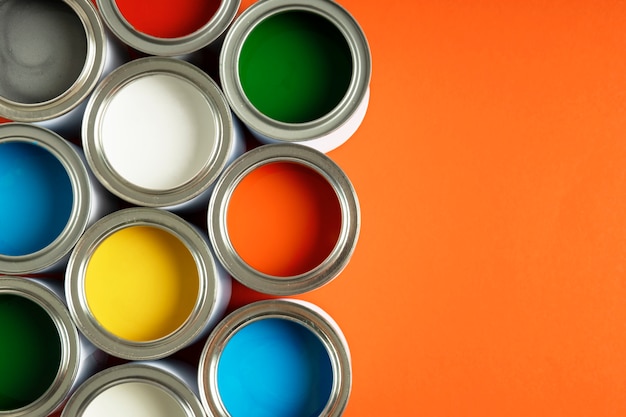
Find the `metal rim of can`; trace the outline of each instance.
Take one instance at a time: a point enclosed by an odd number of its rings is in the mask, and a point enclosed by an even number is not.
[[[235,114],[251,129],[268,138],[275,140],[305,144],[310,141],[320,138],[338,129],[352,118],[369,96],[369,86],[371,75],[371,55],[367,39],[359,24],[345,8],[336,2],[323,0],[268,0],[255,3],[247,9],[234,21],[225,38],[220,56],[220,78],[224,92]],[[352,54],[353,68],[352,79],[343,99],[333,110],[321,118],[306,123],[288,123],[275,120],[265,115],[255,108],[245,94],[238,76],[239,58],[244,43],[248,35],[260,22],[274,15],[290,11],[302,11],[317,14],[334,24],[345,37]]]
[[[122,14],[114,0],[97,0],[97,4],[105,23],[114,34],[124,43],[137,50],[151,55],[164,56],[179,56],[189,54],[209,45],[224,33],[234,18],[239,8],[240,0],[222,0],[216,13],[205,25],[196,31],[185,36],[176,38],[165,38],[157,37],[140,32],[131,25]]]
[[[59,236],[45,248],[31,254],[16,256],[8,256],[0,254],[0,272],[8,274],[22,274],[38,272],[51,266],[68,255],[88,225],[92,202],[88,173],[82,159],[74,148],[56,133],[44,128],[29,124],[14,122],[0,125],[0,143],[17,141],[41,146],[58,159],[65,169],[70,180],[74,196],[73,206],[67,224]]]
[[[261,146],[245,153],[231,164],[216,183],[208,208],[208,230],[210,239],[218,259],[231,276],[246,286],[262,293],[283,296],[300,294],[321,287],[335,278],[347,265],[355,249],[360,231],[360,208],[356,192],[348,177],[338,165],[323,153],[301,145],[291,144],[271,144]],[[312,170],[326,180],[336,193],[341,209],[341,229],[337,243],[327,258],[313,269],[302,274],[288,277],[278,277],[266,274],[249,266],[238,254],[229,237],[227,225],[227,215],[230,199],[235,189],[243,178],[256,168],[275,162],[300,164]]]
[[[258,320],[274,318],[290,320],[303,326],[313,333],[325,347],[330,359],[333,372],[333,381],[330,395],[327,403],[320,416],[329,417],[337,417],[342,415],[350,396],[352,381],[351,358],[348,343],[337,323],[321,308],[309,302],[292,299],[274,299],[259,301],[249,304],[234,311],[219,323],[208,338],[201,354],[198,378],[198,382],[200,389],[200,399],[210,415],[218,417],[225,417],[230,416],[221,400],[217,380],[217,371],[221,355],[231,337],[244,326]]]
[[[5,415],[15,417],[37,415],[48,415],[57,409],[71,392],[79,370],[81,358],[79,334],[70,315],[66,306],[60,298],[49,289],[26,278],[3,276],[0,279],[0,294],[8,294],[19,295],[32,301],[44,309],[53,321],[58,331],[61,347],[61,361],[55,379],[52,384],[40,398],[28,405],[16,410],[0,411],[0,416]]]
[[[63,2],[70,6],[80,19],[84,27],[87,40],[87,52],[85,64],[78,78],[69,89],[57,97],[41,103],[21,103],[4,98],[0,96],[0,114],[8,119],[23,122],[38,122],[52,119],[67,113],[83,102],[96,86],[104,70],[107,53],[107,44],[104,26],[96,9],[89,0],[63,0]]]
[[[150,207],[169,207],[184,203],[205,192],[217,178],[227,163],[235,136],[233,117],[223,94],[215,82],[203,71],[191,64],[174,58],[160,57],[148,57],[134,60],[119,67],[107,76],[95,90],[87,105],[83,119],[82,132],[83,147],[87,161],[97,179],[112,193],[133,204]],[[194,86],[204,97],[208,106],[213,110],[218,130],[216,150],[198,174],[190,181],[178,187],[168,190],[149,190],[130,183],[115,172],[108,162],[104,152],[100,133],[102,121],[107,104],[121,88],[140,78],[158,74],[163,74],[177,77]]]
[[[175,376],[161,369],[142,363],[128,363],[108,368],[93,376],[83,383],[70,398],[63,410],[61,417],[76,417],[81,416],[91,401],[102,392],[119,384],[131,382],[138,382],[150,384],[166,390],[181,406],[189,417],[204,417],[205,413],[200,401],[189,387]]]
[[[78,328],[90,342],[103,351],[120,358],[131,360],[147,360],[158,359],[168,356],[192,343],[207,330],[207,324],[216,317],[216,308],[220,303],[219,298],[223,295],[218,270],[207,241],[191,225],[175,214],[159,209],[137,207],[119,210],[102,218],[87,229],[77,244],[69,259],[65,277],[65,288],[69,311]],[[86,269],[91,256],[102,241],[115,232],[131,226],[146,226],[158,228],[171,234],[180,240],[190,252],[197,266],[199,285],[198,296],[193,310],[185,322],[174,332],[159,339],[143,342],[124,340],[104,329],[90,311],[85,293],[84,282]]]

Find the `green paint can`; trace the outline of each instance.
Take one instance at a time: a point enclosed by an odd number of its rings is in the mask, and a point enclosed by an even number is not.
[[[63,299],[62,281],[50,279],[33,279],[18,277],[0,276],[0,416],[42,416],[51,414],[63,404],[80,383],[93,374],[104,362],[106,355],[97,349],[78,333]]]
[[[368,43],[361,28],[349,12],[335,2],[324,0],[303,1],[285,0],[268,0],[253,4],[234,22],[225,39],[220,58],[220,75],[224,92],[235,113],[262,143],[298,143],[326,152],[339,146],[355,133],[365,116],[369,99],[369,85],[371,70],[371,58]]]

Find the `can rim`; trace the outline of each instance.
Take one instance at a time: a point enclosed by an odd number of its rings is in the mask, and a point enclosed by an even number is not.
[[[88,0],[63,0],[77,14],[84,28],[87,42],[87,52],[84,66],[79,76],[68,90],[53,99],[40,103],[21,103],[0,97],[0,114],[8,119],[23,122],[36,122],[48,120],[64,115],[81,104],[96,86],[104,70],[107,53],[107,45],[104,27],[99,15],[92,3]]]
[[[0,125],[0,143],[17,141],[31,144],[42,147],[56,157],[63,166],[69,178],[72,187],[74,200],[69,219],[63,230],[56,239],[47,246],[36,252],[30,254],[17,256],[9,256],[0,254],[0,273],[15,274],[22,274],[38,272],[55,264],[69,254],[88,224],[91,206],[90,184],[88,174],[82,159],[74,148],[59,135],[45,128],[17,122]]]
[[[177,377],[161,369],[142,363],[128,363],[108,368],[96,374],[83,383],[69,399],[61,415],[64,417],[81,416],[86,408],[94,398],[106,390],[119,384],[131,382],[137,382],[149,384],[165,390],[180,404],[189,417],[202,417],[206,415],[199,400],[188,386]]]
[[[164,57],[146,57],[129,62],[117,68],[100,83],[87,103],[82,126],[82,141],[87,161],[99,182],[115,195],[133,204],[150,207],[171,207],[187,202],[209,189],[228,162],[230,150],[235,140],[235,129],[232,114],[223,94],[215,82],[205,73],[193,65],[177,59]],[[110,166],[103,149],[101,133],[102,120],[108,104],[118,91],[133,81],[150,75],[167,75],[177,77],[195,87],[203,96],[207,105],[212,111],[216,127],[215,147],[202,169],[189,181],[177,187],[167,190],[150,190],[131,183],[122,177]]]
[[[102,218],[87,229],[71,254],[65,274],[66,284],[65,289],[69,312],[79,329],[91,343],[103,351],[120,358],[131,360],[144,360],[159,359],[170,355],[194,342],[205,330],[219,304],[218,271],[208,244],[199,232],[177,215],[160,209],[138,207],[119,210]],[[84,287],[85,270],[92,254],[100,243],[106,238],[117,231],[130,226],[147,226],[159,228],[178,238],[186,246],[196,263],[199,282],[198,296],[193,310],[185,322],[175,331],[159,339],[143,342],[125,340],[109,332],[101,326],[89,310]]]
[[[4,415],[18,417],[32,415],[48,415],[60,406],[71,391],[80,366],[80,345],[79,334],[64,303],[54,292],[42,285],[22,277],[1,276],[0,281],[0,294],[15,294],[29,299],[44,309],[56,326],[61,344],[61,359],[57,373],[53,382],[41,397],[30,404],[19,409],[6,411],[0,410],[0,416]]]
[[[275,295],[296,295],[316,289],[326,284],[338,276],[347,265],[355,249],[360,231],[360,208],[356,192],[349,179],[337,164],[324,154],[316,150],[300,145],[284,143],[264,145],[247,152],[234,161],[224,172],[216,184],[209,205],[207,218],[209,237],[219,261],[231,276],[246,286],[260,292]],[[228,234],[227,219],[228,208],[233,192],[243,178],[257,167],[276,162],[282,162],[300,164],[312,170],[326,180],[336,193],[341,209],[341,229],[337,242],[331,252],[324,261],[311,270],[295,276],[279,277],[270,275],[253,268],[244,261],[235,249]]]
[[[319,414],[328,417],[340,417],[347,406],[351,390],[352,378],[351,359],[348,343],[340,328],[331,316],[319,307],[307,301],[291,299],[274,299],[258,301],[237,309],[220,322],[207,339],[200,358],[198,376],[198,382],[200,389],[200,400],[209,414],[218,417],[226,417],[230,415],[221,400],[217,380],[217,369],[222,352],[233,335],[244,326],[258,320],[273,318],[290,320],[303,326],[313,333],[325,347],[330,359],[333,372],[333,382],[330,395],[324,410]]]
[[[125,18],[114,0],[97,0],[97,4],[105,23],[114,34],[127,45],[137,50],[151,55],[164,56],[180,56],[194,52],[212,43],[224,33],[234,18],[239,8],[240,0],[222,0],[217,11],[206,24],[194,32],[182,37],[172,38],[163,38],[150,35],[136,30]]]
[[[225,95],[236,115],[256,132],[270,139],[288,142],[301,142],[322,137],[340,128],[358,111],[360,106],[368,97],[371,74],[371,55],[367,38],[358,23],[346,9],[336,2],[323,0],[266,0],[252,5],[236,18],[226,35],[220,55],[219,62],[220,77]],[[247,97],[239,80],[239,56],[244,43],[249,33],[262,21],[277,14],[291,11],[302,11],[317,14],[335,25],[345,38],[351,51],[353,64],[352,79],[343,99],[332,111],[318,119],[303,123],[286,123],[268,117],[255,108]]]

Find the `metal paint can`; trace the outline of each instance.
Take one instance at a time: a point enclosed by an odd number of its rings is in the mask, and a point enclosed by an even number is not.
[[[103,80],[90,99],[84,116],[83,129],[83,145],[89,165],[100,182],[113,193],[125,200],[136,205],[174,209],[184,209],[206,204],[213,183],[225,166],[244,151],[243,138],[224,97],[217,85],[207,74],[189,63],[172,58],[160,57],[149,57],[132,61],[120,67]]]
[[[274,144],[259,147],[245,153],[226,169],[216,184],[208,209],[208,232],[217,257],[229,274],[246,286],[262,293],[278,295],[292,295],[304,293],[320,287],[334,279],[347,265],[355,249],[360,229],[360,208],[356,192],[348,177],[340,167],[328,157],[315,149],[293,144]],[[293,164],[307,169],[320,178],[333,193],[337,201],[340,223],[337,227],[337,238],[319,263],[294,275],[281,276],[261,270],[250,265],[240,254],[233,243],[228,224],[229,205],[238,186],[247,176],[255,171],[276,163]],[[250,207],[250,214],[253,215],[254,207]]]
[[[338,3],[325,0],[268,0],[255,3],[237,18],[227,33],[220,56],[220,77],[225,94],[235,113],[262,143],[286,142],[302,144],[326,152],[340,146],[355,133],[365,116],[369,100],[369,87],[371,72],[371,57],[367,39],[355,19]]]
[[[2,203],[0,210],[0,274],[23,274],[58,270],[64,266],[74,245],[87,227],[113,208],[113,200],[99,184],[89,176],[81,150],[51,131],[34,125],[18,123],[0,124],[0,196]]]
[[[167,35],[153,32],[149,29],[142,29],[139,25],[148,22],[151,26],[163,29],[163,25],[171,26],[176,24],[175,20],[164,21],[159,25],[155,22],[149,23],[159,18],[168,16],[168,12],[164,10],[159,11],[159,6],[149,2],[142,6],[131,2],[120,4],[114,0],[97,0],[98,7],[106,24],[119,39],[134,49],[150,55],[167,56],[184,56],[199,50],[213,43],[224,33],[237,13],[240,4],[239,0],[205,1],[206,7],[201,8],[199,15],[182,17],[185,21],[192,17],[194,20],[203,19],[199,27],[193,27],[189,31],[185,30],[187,24],[172,28],[173,32]],[[172,4],[170,14],[178,8],[184,9],[180,4]],[[204,10],[214,3],[218,3],[214,10]],[[185,12],[194,13],[193,8]],[[211,16],[204,16],[207,12]]]
[[[201,356],[198,377],[201,401],[210,415],[218,417],[231,417],[266,415],[290,415],[294,417],[315,416],[335,417],[343,414],[349,398],[352,378],[350,352],[345,338],[336,322],[325,311],[311,303],[298,300],[276,299],[255,302],[236,310],[224,319],[209,336]],[[236,364],[246,363],[245,368]]]
[[[49,415],[60,407],[77,387],[103,365],[106,355],[98,350],[79,333],[72,320],[63,299],[62,282],[50,279],[33,279],[18,277],[0,276],[0,351],[2,355],[0,370],[0,416],[40,416]]]
[[[191,370],[185,369],[184,364],[161,360],[129,363],[112,367],[98,373],[85,382],[69,400],[62,413],[61,417],[99,417],[115,415],[124,415],[163,417],[205,417],[206,415],[197,396],[197,382],[188,378]]]
[[[0,116],[15,121],[37,123],[63,134],[75,133],[80,125],[85,100],[95,87],[101,76],[122,60],[121,52],[109,42],[104,26],[97,11],[89,0],[43,0],[27,1],[10,0],[0,3],[0,66],[4,69],[0,75]]]
[[[66,272],[66,293],[70,312],[80,330],[92,343],[111,355],[130,360],[150,360],[163,358],[187,346],[210,331],[223,314],[230,298],[231,280],[214,260],[206,236],[177,215],[162,210],[150,208],[130,208],[115,212],[103,218],[87,230],[77,244],[70,258]]]

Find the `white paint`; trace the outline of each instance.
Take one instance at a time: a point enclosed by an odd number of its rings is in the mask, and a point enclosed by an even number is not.
[[[365,117],[369,103],[370,91],[369,86],[364,96],[355,111],[346,122],[336,129],[323,136],[304,141],[296,142],[299,144],[304,145],[317,150],[323,153],[327,153],[337,148],[346,142],[357,131]],[[259,140],[264,143],[285,143],[285,141],[273,139],[265,136],[253,130],[252,134]]]
[[[182,405],[164,388],[145,382],[126,382],[110,387],[99,394],[86,406],[81,417],[189,417]]]
[[[155,191],[170,190],[185,184],[196,176],[212,159],[217,149],[218,119],[211,105],[203,93],[190,82],[173,75],[153,73],[136,79],[125,85],[113,95],[103,114],[100,136],[104,155],[113,170],[122,178],[136,186]]]

